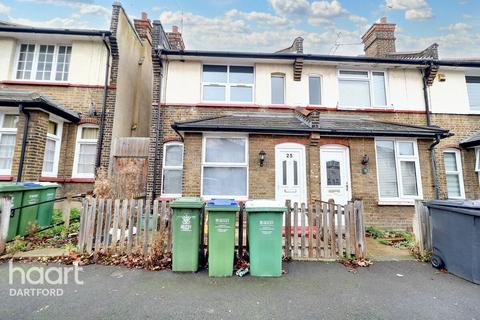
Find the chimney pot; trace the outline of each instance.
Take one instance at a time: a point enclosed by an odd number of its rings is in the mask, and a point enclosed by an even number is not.
[[[395,34],[396,24],[388,23],[386,17],[382,17],[368,29],[362,37],[362,41],[364,45],[364,51],[366,56],[380,57],[384,57],[388,56],[388,54],[396,52],[395,43]]]
[[[174,25],[172,27],[172,33],[179,33],[178,30],[178,26]]]
[[[141,15],[141,19],[144,20],[148,20],[148,14],[146,12],[142,12]]]
[[[386,24],[387,22],[387,18],[386,17],[382,17],[381,19],[380,17],[379,23]]]

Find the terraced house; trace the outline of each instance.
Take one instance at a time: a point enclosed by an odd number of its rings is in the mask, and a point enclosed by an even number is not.
[[[185,50],[182,46],[169,49],[153,45],[157,71],[154,75],[154,97],[160,101],[153,106],[150,155],[149,193],[154,197],[200,196],[204,198],[266,199],[289,200],[310,204],[314,201],[333,199],[342,205],[353,199],[363,199],[366,224],[389,229],[411,229],[415,199],[479,197],[478,152],[472,149],[480,143],[474,133],[480,129],[479,100],[479,61],[438,59],[437,44],[417,52],[397,52],[395,44],[395,25],[381,19],[362,36],[366,54],[359,56],[344,56],[303,54],[303,38],[297,38],[291,47],[275,53],[204,51]]]
[[[113,3],[110,30],[79,30],[40,28],[0,23],[0,180],[33,181],[51,181],[61,183],[64,191],[81,192],[92,191],[96,168],[109,168],[111,161],[111,144],[116,137],[148,137],[149,131],[152,81],[151,46],[151,25],[145,14],[132,24],[119,3]]]

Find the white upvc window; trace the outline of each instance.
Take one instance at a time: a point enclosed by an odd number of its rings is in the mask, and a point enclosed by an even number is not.
[[[238,200],[243,200],[248,198],[248,139],[246,135],[218,134],[204,134],[203,139],[202,166],[202,191],[201,193],[204,198],[234,198]]]
[[[474,113],[480,113],[480,76],[466,76],[466,81],[468,97],[469,101],[470,111]]]
[[[388,106],[387,95],[387,87],[386,72],[382,71],[347,70],[338,70],[339,96],[339,105],[342,107],[380,107],[384,108]]]
[[[312,74],[310,75],[309,76],[309,104],[312,105],[321,105],[322,103],[322,78],[320,75]]]
[[[23,43],[18,46],[18,51],[16,67],[14,77],[18,80],[45,81],[67,81],[68,79],[70,60],[72,48],[70,45],[38,44]]]
[[[162,184],[162,191],[161,193],[163,197],[180,197],[182,194],[182,187],[183,165],[183,144],[179,142],[170,142],[163,145],[163,161]]]
[[[94,178],[95,174],[95,163],[97,148],[98,133],[99,129],[98,126],[87,124],[89,125],[80,125],[77,130],[77,136],[75,152],[74,164],[73,168],[72,177],[79,178]]]
[[[418,148],[415,140],[397,139],[388,139],[380,138],[375,140],[378,189],[380,201],[391,202],[406,200],[411,202],[415,199],[421,199],[423,196],[422,192],[420,168],[419,163]]]
[[[60,154],[61,141],[63,125],[63,122],[58,121],[54,120],[49,120],[45,147],[43,167],[42,172],[42,176],[47,177],[56,177],[58,173],[58,169]]]
[[[214,65],[204,64],[202,72],[202,101],[208,102],[229,103],[253,103],[254,99],[254,66],[222,65]]]
[[[275,73],[271,75],[271,102],[272,104],[281,105],[285,104],[285,74]]]
[[[15,148],[16,137],[18,121],[18,114],[12,112],[6,111],[0,113],[0,175],[11,175],[12,164]]]
[[[461,154],[459,150],[454,148],[444,149],[443,153],[445,172],[446,178],[447,194],[448,198],[453,199],[464,199],[465,197],[464,185],[462,169]]]
[[[478,148],[475,148],[476,158],[475,170],[476,172],[480,172],[480,147],[476,147]]]

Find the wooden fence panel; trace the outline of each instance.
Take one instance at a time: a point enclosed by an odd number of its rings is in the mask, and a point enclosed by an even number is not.
[[[5,196],[0,198],[0,211],[1,209],[0,216],[0,256],[5,251],[6,247],[6,243],[8,235],[8,231],[10,222],[11,206],[11,197],[9,196]]]
[[[293,257],[299,257],[298,248],[298,203],[296,202],[295,201],[293,210],[294,214],[294,232],[293,251]]]
[[[291,205],[291,201],[287,199],[286,204],[287,209],[285,219],[285,240],[284,244],[285,248],[285,255],[287,258],[291,258],[291,210],[292,212]]]
[[[301,205],[300,219],[301,217],[301,248],[300,255],[301,257],[305,257],[306,241],[306,218],[305,205],[303,202]]]
[[[321,249],[322,245],[322,241],[321,236],[322,238],[321,231],[322,227],[321,220],[321,204],[318,200],[315,204],[315,216],[316,236],[316,258],[320,258],[322,253]]]
[[[421,200],[416,200],[415,203],[414,231],[415,236],[415,240],[421,254],[423,255],[432,250],[431,233],[430,216],[428,208],[424,204]]]

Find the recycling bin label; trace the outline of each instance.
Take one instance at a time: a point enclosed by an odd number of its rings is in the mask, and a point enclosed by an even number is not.
[[[230,219],[228,218],[215,218],[215,228],[217,232],[222,233],[228,232],[231,228],[230,223]]]
[[[274,221],[272,220],[260,220],[259,222],[260,226],[259,228],[260,232],[264,235],[271,235],[274,230]]]
[[[180,231],[185,232],[192,232],[192,220],[196,217],[189,215],[184,215],[180,218],[182,219],[180,227]]]

